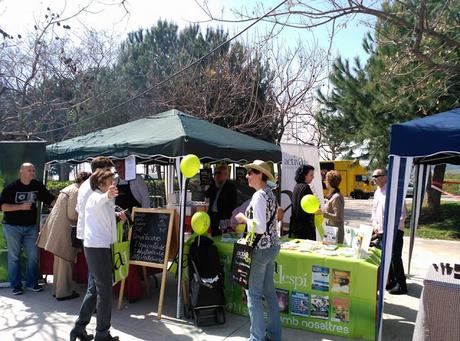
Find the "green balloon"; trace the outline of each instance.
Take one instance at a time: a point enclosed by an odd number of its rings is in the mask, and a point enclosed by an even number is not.
[[[181,172],[185,177],[190,178],[196,175],[198,172],[200,168],[200,161],[198,157],[196,155],[192,154],[188,154],[181,160],[180,167]]]
[[[311,214],[315,212],[319,209],[320,204],[318,198],[311,194],[309,194],[304,196],[301,200],[301,206],[304,211]]]
[[[205,212],[201,211],[195,213],[192,217],[191,221],[191,225],[193,230],[196,234],[201,235],[205,234],[208,230],[210,225],[210,219],[209,215]]]

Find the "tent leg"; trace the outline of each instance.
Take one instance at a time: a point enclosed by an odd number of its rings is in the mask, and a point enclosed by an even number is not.
[[[178,169],[178,175],[182,180],[181,182],[180,180],[181,186],[180,213],[180,220],[179,243],[178,271],[177,297],[176,314],[176,318],[180,319],[182,310],[181,303],[182,305],[181,298],[182,279],[183,263],[183,255],[184,233],[185,210],[186,206],[186,180],[184,176],[180,173],[179,166]]]
[[[410,223],[410,241],[409,248],[408,267],[407,276],[410,277],[411,265],[414,244],[416,224],[416,219],[418,212],[419,207],[418,203],[419,179],[419,172],[420,166],[416,164],[414,172],[413,186],[412,209],[412,213]]]

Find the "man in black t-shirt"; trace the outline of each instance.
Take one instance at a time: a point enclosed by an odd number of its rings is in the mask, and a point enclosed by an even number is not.
[[[3,228],[7,244],[8,254],[8,275],[10,283],[13,288],[13,294],[18,295],[23,293],[20,263],[20,257],[21,249],[23,246],[27,254],[26,287],[31,290],[37,292],[43,289],[38,283],[38,250],[35,243],[38,235],[37,218],[37,202],[41,201],[47,204],[54,204],[54,196],[47,190],[43,184],[35,179],[35,168],[33,164],[29,163],[23,163],[20,168],[20,178],[6,186],[3,190],[0,197],[0,207],[4,214]]]

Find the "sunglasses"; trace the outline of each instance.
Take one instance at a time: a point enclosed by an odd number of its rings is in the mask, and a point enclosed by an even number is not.
[[[253,169],[249,169],[247,172],[248,175],[255,174],[259,174],[262,173],[258,170]]]
[[[386,175],[381,174],[379,175],[372,175],[373,180],[374,179],[385,176]]]

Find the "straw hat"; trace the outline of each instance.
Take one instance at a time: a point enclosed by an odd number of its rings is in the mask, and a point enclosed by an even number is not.
[[[252,169],[257,170],[266,175],[269,181],[275,182],[275,179],[271,171],[271,169],[268,163],[260,160],[254,160],[253,162],[244,166],[247,170]]]

